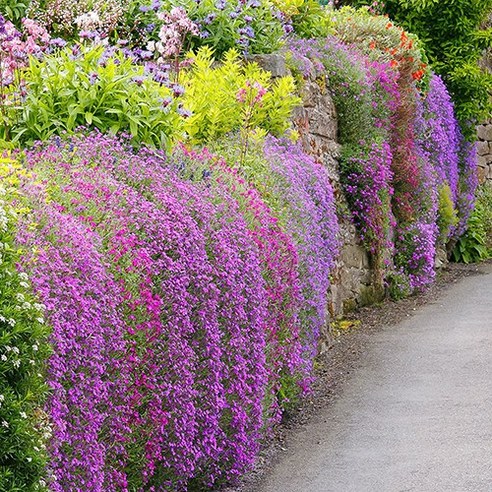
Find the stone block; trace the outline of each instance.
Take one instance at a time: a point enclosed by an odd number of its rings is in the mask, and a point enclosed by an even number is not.
[[[477,175],[479,183],[481,184],[485,182],[488,178],[489,171],[489,167],[478,167],[477,171]]]
[[[492,142],[492,124],[487,124],[489,125],[482,125],[478,126],[477,131],[478,136],[479,140],[487,141]]]
[[[341,257],[343,262],[346,267],[359,269],[363,269],[367,268],[368,264],[368,260],[366,251],[358,245],[354,244],[345,244],[342,249],[341,253]]]
[[[319,104],[319,100],[321,93],[319,86],[315,82],[310,80],[306,80],[302,88],[301,97],[302,95],[303,103],[304,107],[311,108],[315,107]]]
[[[477,151],[479,156],[483,156],[490,153],[489,145],[488,141],[478,141],[477,144]]]
[[[272,74],[272,77],[281,77],[291,74],[286,64],[285,57],[279,54],[259,54],[249,57],[250,60],[257,63],[261,67]]]
[[[487,167],[488,163],[487,158],[487,156],[483,155],[479,155],[477,161],[478,167],[483,168]]]
[[[314,108],[311,114],[310,125],[310,129],[311,133],[333,140],[336,139],[337,133],[337,124],[335,120],[330,112],[326,111],[324,107]]]

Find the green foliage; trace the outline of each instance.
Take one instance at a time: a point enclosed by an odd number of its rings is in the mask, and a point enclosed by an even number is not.
[[[478,63],[485,49],[492,46],[492,29],[483,30],[479,29],[492,11],[492,0],[385,0],[384,11],[393,19],[410,31],[418,35],[425,48],[428,57],[435,72],[442,75],[455,101],[457,115],[466,137],[473,140],[475,133],[474,124],[488,118],[491,113],[491,104],[490,95],[492,88],[492,75],[479,67]],[[368,1],[350,2],[359,5],[373,3]]]
[[[220,66],[214,64],[212,51],[204,46],[194,57],[194,63],[190,70],[180,72],[181,82],[185,88],[184,105],[191,110],[192,114],[185,122],[184,128],[192,143],[211,142],[231,131],[237,130],[246,125],[250,128],[258,128],[274,134],[282,134],[289,128],[291,112],[296,105],[300,104],[300,99],[294,95],[295,85],[292,77],[283,77],[272,82],[270,74],[254,63],[242,64],[238,53],[233,50],[226,53]],[[241,101],[240,93],[255,85],[265,89],[266,93],[252,108],[247,101]]]
[[[412,293],[412,289],[409,282],[408,276],[403,272],[399,272],[395,271],[391,272],[386,276],[385,281],[387,292],[391,299],[397,301],[403,299],[407,297]]]
[[[30,0],[0,0],[0,14],[4,15],[5,17],[19,27],[22,19],[26,16],[26,12],[30,4]]]
[[[486,235],[486,245],[489,251],[489,253],[492,257],[492,184],[488,183],[484,183],[478,190],[477,195],[477,201],[483,208],[484,219],[484,223],[483,223]]]
[[[19,261],[21,252],[15,245],[15,223],[20,216],[25,214],[26,210],[15,208],[12,204],[14,200],[18,203],[18,195],[16,190],[17,174],[22,171],[9,159],[0,159],[0,176],[2,180],[0,187],[0,370],[0,492],[45,490],[41,485],[46,459],[44,448],[44,433],[49,432],[42,409],[47,388],[44,383],[43,370],[43,363],[49,352],[46,341],[48,333],[42,317],[43,306],[36,303],[31,294],[27,276],[18,272],[16,265]]]
[[[466,232],[458,241],[453,251],[452,256],[453,261],[458,262],[462,262],[467,264],[481,261],[488,258],[490,256],[487,247],[487,239],[484,222],[485,218],[485,214],[481,205],[478,202],[468,222],[468,228]]]
[[[80,126],[96,127],[102,131],[131,133],[134,143],[169,147],[180,133],[182,119],[176,111],[177,102],[173,101],[165,109],[161,101],[170,97],[171,91],[144,75],[143,67],[134,65],[131,60],[118,53],[110,57],[103,57],[104,47],[95,48],[82,48],[80,55],[74,56],[71,49],[67,49],[39,60],[31,59],[29,68],[25,74],[27,94],[22,106],[18,111],[18,120],[13,122],[12,134],[14,141],[31,142],[38,139],[45,140],[54,134],[60,134],[65,131],[71,133]]]
[[[450,234],[451,229],[458,224],[459,221],[457,211],[454,207],[452,193],[449,184],[443,184],[438,191],[438,217],[437,222],[439,230],[439,241],[443,244],[445,244]]]
[[[492,184],[486,183],[477,188],[475,208],[468,222],[468,228],[466,232],[458,241],[452,254],[452,259],[457,262],[472,263],[484,260],[492,257]]]

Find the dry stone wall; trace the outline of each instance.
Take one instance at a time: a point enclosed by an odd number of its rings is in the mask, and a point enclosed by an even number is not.
[[[479,181],[482,183],[488,180],[492,183],[492,119],[484,124],[479,126],[477,130],[478,138],[477,148],[478,152],[478,167]]]
[[[294,125],[300,136],[300,140],[306,151],[327,168],[335,192],[340,223],[341,251],[331,281],[331,293],[329,303],[330,316],[335,316],[380,299],[382,294],[373,284],[373,275],[368,254],[362,246],[354,226],[351,221],[348,205],[341,190],[339,166],[340,146],[337,140],[338,129],[336,109],[333,101],[326,88],[325,74],[320,73],[304,81],[302,91],[303,106],[296,109],[293,119]],[[270,71],[275,78],[289,74],[284,58],[279,55],[262,55],[254,58],[263,68]]]

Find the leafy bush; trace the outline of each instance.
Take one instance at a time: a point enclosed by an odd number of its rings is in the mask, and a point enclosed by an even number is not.
[[[450,236],[452,231],[458,224],[459,220],[457,216],[457,211],[454,206],[453,199],[453,195],[450,187],[447,183],[439,187],[438,194],[438,219],[437,223],[439,230],[439,242],[442,244],[446,244],[447,240]]]
[[[184,104],[191,112],[191,116],[185,121],[184,128],[191,142],[212,142],[225,134],[245,126],[252,128],[260,128],[264,131],[279,135],[283,134],[290,126],[290,116],[294,107],[300,103],[300,99],[294,94],[295,85],[292,77],[283,77],[272,82],[271,75],[253,63],[242,64],[236,51],[232,50],[226,53],[222,63],[218,65],[214,64],[211,50],[203,47],[194,57],[194,62],[189,71],[181,71],[180,80],[185,89],[184,96]],[[253,99],[249,96],[254,92]]]
[[[452,259],[457,262],[472,263],[481,261],[492,257],[492,187],[488,182],[479,187],[477,191],[475,207],[468,221],[466,232],[458,240],[452,255]]]
[[[140,144],[144,143],[156,146],[170,147],[181,133],[182,119],[178,113],[178,101],[171,98],[173,92],[144,73],[144,68],[135,64],[118,51],[105,52],[103,47],[83,48],[68,48],[40,60],[32,59],[25,74],[27,94],[12,128],[12,133],[16,141],[29,142],[46,139],[55,134],[71,133],[80,126],[92,126],[104,131],[131,133],[134,142]]]
[[[485,226],[485,214],[481,205],[477,204],[468,221],[466,232],[459,238],[452,253],[452,258],[455,262],[472,263],[481,261],[490,257],[487,247],[487,238]]]
[[[3,158],[0,161],[0,174],[2,181],[0,188],[0,282],[2,287],[0,294],[0,492],[7,492],[16,490],[29,491],[44,490],[43,482],[46,460],[45,444],[49,431],[43,409],[47,388],[45,384],[44,363],[49,352],[47,342],[48,330],[44,323],[43,307],[32,295],[29,276],[23,271],[17,270],[22,252],[16,244],[16,222],[27,214],[27,210],[21,207],[21,201],[17,190],[18,176],[24,172],[11,160]]]

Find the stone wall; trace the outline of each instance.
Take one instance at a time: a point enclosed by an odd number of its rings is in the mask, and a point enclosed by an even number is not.
[[[492,181],[492,120],[491,120],[477,127],[478,141],[478,165],[479,181],[482,183],[488,180]],[[492,73],[492,49],[490,48],[485,51],[480,64],[482,68]],[[484,29],[492,28],[492,14],[490,14],[488,20],[482,27]]]
[[[340,224],[341,252],[332,276],[329,310],[332,317],[380,299],[382,294],[373,286],[373,275],[368,254],[362,246],[350,217],[348,205],[341,190],[338,158],[340,151],[340,146],[337,141],[338,130],[336,109],[333,100],[326,90],[325,75],[321,73],[311,79],[305,80],[302,91],[303,106],[298,108],[293,116],[293,122],[305,150],[312,155],[327,168],[335,191]],[[262,67],[271,72],[275,78],[289,74],[284,60],[281,55],[263,55],[253,57]]]
[[[478,165],[479,181],[482,183],[487,180],[492,181],[492,120],[482,125],[478,126],[478,141],[477,145],[478,155]]]

